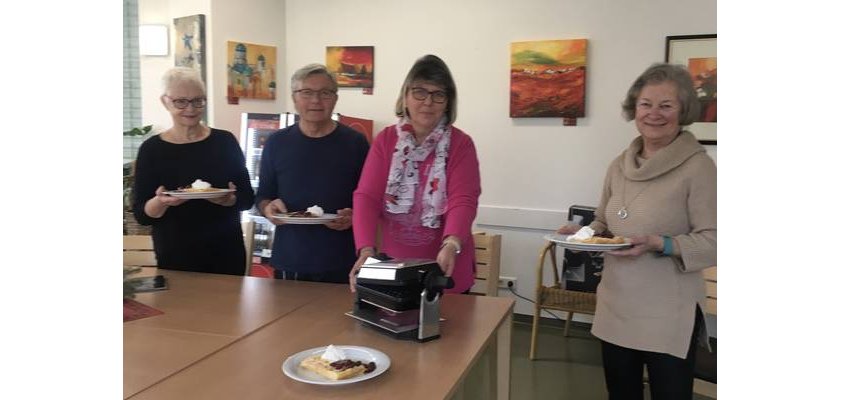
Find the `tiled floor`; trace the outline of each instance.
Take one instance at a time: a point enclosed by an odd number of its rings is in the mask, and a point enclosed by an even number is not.
[[[606,400],[608,396],[605,388],[601,364],[600,343],[589,332],[589,326],[571,326],[569,337],[564,337],[562,328],[541,323],[538,339],[537,359],[532,361],[528,358],[531,330],[531,323],[518,322],[516,318],[513,326],[511,363],[512,378],[511,385],[511,400],[547,399]],[[696,394],[693,400],[708,400],[710,398]]]

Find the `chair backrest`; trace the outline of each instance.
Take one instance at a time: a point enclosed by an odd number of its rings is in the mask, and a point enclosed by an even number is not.
[[[714,327],[713,332],[709,332],[711,335],[710,340],[711,352],[709,352],[702,346],[698,346],[696,352],[696,360],[694,372],[695,380],[694,391],[705,396],[715,398],[717,377],[717,338],[712,335],[716,335]],[[713,266],[703,270],[703,274],[706,287],[706,313],[714,315],[712,318],[717,314],[717,267]]]
[[[156,266],[157,262],[155,256],[153,244],[151,236],[145,235],[123,235],[123,256],[124,266]]]
[[[489,296],[497,296],[500,270],[501,234],[488,234],[484,232],[473,232],[473,238],[475,247],[476,267],[476,271],[475,278],[477,283],[471,289],[471,293],[482,294]]]
[[[579,252],[575,252],[567,249],[563,249],[563,263],[561,280],[565,289],[583,292],[595,292],[600,281],[604,263],[603,253]],[[596,208],[591,206],[573,205],[568,209],[568,221],[583,226],[587,226],[594,220]]]
[[[571,222],[575,220],[575,217],[580,216],[580,221],[575,222],[582,226],[587,226],[594,220],[596,208],[591,206],[573,205],[568,208],[568,221]]]
[[[254,240],[255,222],[251,220],[241,222],[243,235],[244,236],[245,254],[246,259],[245,262],[245,267],[244,276],[250,276],[253,261],[254,245]]]
[[[703,272],[706,288],[706,300],[707,313],[717,315],[717,267],[714,266],[709,268],[704,269]]]

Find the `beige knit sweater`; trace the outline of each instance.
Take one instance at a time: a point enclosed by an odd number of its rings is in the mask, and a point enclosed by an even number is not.
[[[716,265],[716,166],[690,131],[682,131],[674,141],[646,161],[637,157],[642,147],[642,137],[637,137],[623,153],[613,161],[607,171],[601,200],[591,227],[598,233],[606,231],[626,237],[642,235],[671,235],[681,251],[679,255],[666,257],[650,252],[635,258],[606,255],[602,278],[597,290],[597,304],[592,333],[601,339],[623,347],[669,354],[686,359],[695,318],[696,303],[705,308],[705,289],[701,269]],[[627,219],[620,219],[617,214],[624,204],[628,212]],[[707,343],[705,326],[700,339]]]

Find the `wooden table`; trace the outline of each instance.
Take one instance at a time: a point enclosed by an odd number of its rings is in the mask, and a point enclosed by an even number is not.
[[[353,298],[346,285],[323,284],[172,271],[161,271],[170,281],[170,291],[140,294],[137,301],[162,310],[165,314],[124,324],[124,397],[135,399],[227,399],[234,398],[265,399],[335,398],[348,399],[398,398],[405,399],[446,399],[464,397],[466,381],[482,383],[482,398],[509,399],[511,321],[513,299],[448,294],[442,300],[442,338],[426,343],[396,340],[343,314],[352,308]],[[385,352],[391,359],[391,367],[382,375],[366,381],[340,386],[320,386],[297,382],[285,376],[280,368],[284,360],[297,352],[327,344],[367,346]]]

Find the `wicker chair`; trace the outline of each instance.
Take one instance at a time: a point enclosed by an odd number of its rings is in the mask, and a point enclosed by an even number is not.
[[[531,360],[535,359],[537,347],[537,337],[541,312],[545,309],[550,310],[567,311],[567,315],[564,330],[564,336],[568,336],[570,324],[575,313],[594,315],[596,305],[596,294],[592,292],[566,289],[563,284],[559,272],[556,252],[557,248],[556,243],[548,242],[540,251],[537,269],[537,281],[535,297],[535,307],[533,319],[530,351],[529,356]],[[573,206],[568,210],[569,221],[573,222],[575,216],[580,216],[581,220],[577,222],[581,225],[588,225],[593,220],[595,208],[584,206]],[[547,254],[550,256],[551,265],[554,281],[549,285],[543,285],[543,272]]]

